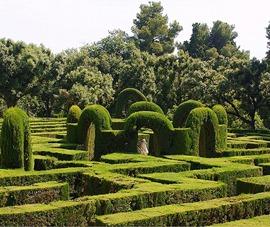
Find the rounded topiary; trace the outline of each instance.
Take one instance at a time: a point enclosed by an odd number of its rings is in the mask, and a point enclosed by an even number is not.
[[[110,114],[106,108],[100,105],[96,104],[88,106],[82,111],[82,112],[78,122],[78,126],[77,131],[78,135],[77,138],[79,143],[81,144],[85,144],[87,135],[87,132],[89,128],[91,123],[93,123],[95,127],[95,132],[99,132],[104,129],[108,130],[111,129],[111,119]]]
[[[191,134],[190,132],[191,142],[191,150],[193,153],[193,155],[198,155],[208,157],[214,156],[216,151],[220,148],[219,139],[219,135],[218,120],[217,116],[213,110],[209,108],[205,107],[200,107],[192,110],[189,114],[185,124],[185,128],[191,128]]]
[[[164,115],[163,114],[149,111],[139,111],[141,112],[136,112],[132,114],[126,119],[125,130],[127,134],[133,134],[143,127],[149,128],[153,130],[156,137],[156,149],[154,152],[155,155],[159,155],[168,152],[170,144],[171,134],[172,129],[173,131],[173,126],[169,119]]]
[[[227,113],[225,109],[222,105],[218,104],[214,105],[212,108],[213,110],[216,114],[218,118],[219,124],[223,124],[228,125],[228,122]]]
[[[120,92],[116,100],[115,114],[119,117],[123,116],[123,112],[125,112],[128,108],[130,104],[135,102],[142,101],[147,101],[146,97],[138,90],[134,88],[126,88]]]
[[[69,109],[67,117],[67,123],[77,123],[79,119],[81,114],[81,110],[79,106],[75,105],[72,105]]]
[[[136,102],[132,104],[129,108],[128,115],[132,115],[130,114],[141,111],[150,111],[159,113],[164,114],[163,110],[156,104],[152,102],[144,101],[138,101],[140,102]]]
[[[31,140],[29,119],[27,115],[24,111],[17,107],[13,107],[8,109],[4,114],[4,118],[2,126],[1,135],[1,164],[2,168],[22,168],[28,171],[33,170],[34,166],[32,151],[31,146]]]
[[[189,100],[180,104],[177,108],[174,114],[173,119],[173,125],[175,128],[179,128],[183,127],[190,112],[195,108],[199,107],[203,107],[204,106],[201,102],[194,100]]]

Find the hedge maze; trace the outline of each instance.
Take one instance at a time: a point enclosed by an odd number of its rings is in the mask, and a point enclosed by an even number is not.
[[[156,104],[134,98],[133,104],[129,102],[127,111],[123,105],[121,111],[126,118],[115,118],[102,105],[89,105],[82,110],[77,106],[71,106],[67,118],[47,119],[29,119],[23,111],[17,108],[8,109],[0,122],[1,126],[0,212],[0,225],[25,225],[38,226],[42,225],[97,226],[225,226],[257,225],[268,226],[270,221],[270,132],[266,130],[253,131],[227,128],[228,121],[226,112],[222,106],[207,107],[196,101],[191,100],[180,104],[171,122]],[[145,138],[150,153],[146,156],[137,153],[137,141]]]

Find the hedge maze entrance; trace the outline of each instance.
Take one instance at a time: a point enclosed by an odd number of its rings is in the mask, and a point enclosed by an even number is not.
[[[202,157],[212,157],[215,150],[215,136],[214,127],[211,121],[209,119],[202,124],[200,131],[199,142],[199,156]]]
[[[1,143],[1,164],[8,154],[14,154],[13,159],[19,161],[20,167],[2,165],[0,171],[0,225],[28,225],[111,226],[198,226],[225,225],[229,226],[262,224],[269,225],[270,219],[270,132],[266,130],[251,131],[236,129],[228,129],[226,112],[222,106],[208,107],[195,103],[196,107],[184,108],[185,113],[179,124],[174,124],[153,105],[144,100],[143,103],[136,104],[125,119],[112,118],[110,113],[101,105],[91,105],[82,110],[76,107],[71,108],[68,118],[46,119],[28,119],[26,115],[19,110],[12,110],[5,118],[0,120],[1,128],[1,141],[15,128],[20,128],[22,133],[27,131],[27,127],[31,129],[31,146],[23,146],[19,142],[15,148],[6,145],[13,143],[6,141]],[[149,142],[151,153],[145,156],[137,153],[136,144],[142,138]],[[26,168],[18,157],[24,157],[35,169]],[[18,133],[12,138],[20,139],[22,134]],[[183,105],[176,113],[181,115]],[[13,118],[20,119],[12,122]]]

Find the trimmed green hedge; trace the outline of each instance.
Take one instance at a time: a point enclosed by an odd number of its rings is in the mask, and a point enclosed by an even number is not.
[[[82,111],[80,107],[76,105],[72,105],[69,110],[68,112],[67,119],[67,123],[76,123],[78,122]]]
[[[237,191],[239,194],[242,193],[247,193],[245,194],[252,193],[257,193],[261,192],[270,191],[270,176],[268,175],[264,176],[247,178],[242,178],[237,180]]]
[[[128,135],[135,135],[140,128],[144,127],[152,129],[154,132],[154,136],[156,136],[154,152],[153,156],[154,155],[159,155],[163,154],[168,153],[171,143],[171,133],[173,130],[173,125],[165,115],[159,113],[148,111],[140,111],[142,112],[137,112],[130,115],[126,120],[125,130]]]
[[[1,140],[1,164],[2,168],[22,168],[28,171],[33,170],[34,166],[32,151],[31,144],[31,140],[29,119],[27,115],[24,111],[17,107],[13,107],[5,111],[3,125],[2,123],[1,137],[0,142]]]
[[[125,112],[128,108],[130,104],[139,101],[147,101],[146,97],[138,90],[134,88],[126,88],[119,93],[117,98],[116,101],[116,108],[115,112],[117,117],[119,117],[123,116],[123,112]]]
[[[136,102],[132,104],[129,108],[128,115],[132,115],[130,114],[141,111],[150,111],[159,113],[164,114],[163,110],[156,104],[152,102],[144,101],[138,101],[140,102]]]
[[[189,155],[191,152],[190,148],[191,150],[192,139],[190,135],[191,135],[191,129],[189,128],[175,128],[173,132],[172,133],[172,145],[171,145],[169,154],[184,154]]]
[[[177,108],[174,114],[173,119],[173,124],[175,128],[179,128],[184,127],[186,120],[190,112],[195,108],[199,107],[203,107],[204,106],[201,102],[193,100],[189,100],[180,104]]]
[[[69,200],[69,187],[68,183],[61,183],[54,181],[44,182],[31,185],[27,186],[18,186],[0,187],[0,207],[12,206],[19,205],[37,203],[47,203],[58,200]]]
[[[78,143],[78,134],[77,130],[78,128],[78,124],[76,123],[67,123],[67,133],[66,140],[70,143]]]
[[[103,130],[110,130],[111,128],[111,118],[109,113],[107,109],[101,105],[95,104],[96,105],[91,105],[86,107],[82,112],[78,123],[78,130],[77,128],[78,136],[78,142],[81,144],[85,144],[87,135],[87,132],[90,125],[92,123],[95,125],[96,137],[100,131]]]
[[[216,152],[220,149],[221,146],[219,136],[218,119],[214,111],[209,108],[205,107],[199,107],[192,110],[188,116],[185,125],[186,128],[191,128],[191,135],[190,133],[192,143],[191,144],[191,150],[193,155],[196,155],[209,157],[214,156]]]
[[[270,193],[268,192],[251,195],[242,195],[234,197],[224,198],[192,203],[169,205],[143,209],[138,211],[129,212],[125,212],[100,216],[96,217],[96,224],[103,226],[188,226],[207,226],[212,224],[235,220],[243,218],[266,214],[270,213]]]
[[[213,106],[212,109],[216,114],[217,115],[219,124],[223,124],[228,125],[228,122],[227,113],[225,109],[222,105],[218,104],[217,104]]]

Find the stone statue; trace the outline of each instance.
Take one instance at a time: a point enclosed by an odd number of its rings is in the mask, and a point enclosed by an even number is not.
[[[137,147],[138,154],[139,153],[144,155],[148,155],[149,152],[147,147],[147,143],[145,139],[140,139],[142,140],[138,140]]]

